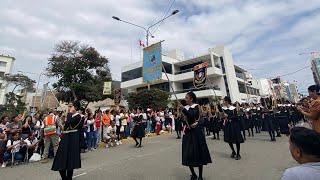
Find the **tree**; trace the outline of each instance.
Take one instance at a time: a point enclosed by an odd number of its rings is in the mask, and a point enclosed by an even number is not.
[[[144,109],[150,108],[155,109],[161,109],[166,108],[169,102],[170,97],[170,93],[159,89],[152,89],[148,90],[146,89],[137,92],[131,93],[128,96],[127,101],[128,99],[129,108],[136,108],[140,107]]]
[[[7,84],[7,86],[13,85],[13,88],[11,92],[13,92],[19,87],[20,87],[28,91],[33,90],[34,90],[34,85],[35,81],[31,79],[27,76],[22,74],[7,74],[4,76],[4,80]]]
[[[63,41],[56,45],[53,55],[49,59],[47,70],[47,76],[52,77],[58,78],[57,82],[52,85],[57,92],[57,98],[65,102],[70,102],[76,100],[84,102],[92,102],[101,100],[106,98],[103,94],[103,85],[105,81],[111,81],[111,75],[110,70],[108,65],[109,61],[106,57],[102,56],[96,49],[87,45],[80,44],[80,42],[70,41]]]
[[[4,76],[4,81],[6,81],[6,86],[14,85],[11,91],[5,95],[6,97],[6,102],[2,109],[4,111],[1,113],[11,116],[24,112],[26,109],[26,104],[22,101],[23,96],[16,94],[15,92],[19,87],[21,91],[26,91],[24,92],[30,91],[34,91],[34,85],[35,81],[31,79],[27,76],[22,74],[8,74]]]

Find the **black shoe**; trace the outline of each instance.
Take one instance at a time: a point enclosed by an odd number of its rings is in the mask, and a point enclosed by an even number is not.
[[[138,147],[139,143],[136,143],[135,147]]]
[[[220,140],[219,136],[217,139],[218,140]]]
[[[191,175],[190,180],[197,180],[199,178],[195,175]]]
[[[203,178],[201,177],[199,177],[198,180],[203,180]]]
[[[139,148],[144,147],[140,144],[140,145],[136,147]]]
[[[236,156],[236,153],[234,152],[233,151],[230,157],[233,158],[237,157]]]
[[[216,139],[216,137],[211,138],[214,139]]]
[[[240,160],[241,158],[242,157],[238,154],[237,156],[236,154],[235,160]]]

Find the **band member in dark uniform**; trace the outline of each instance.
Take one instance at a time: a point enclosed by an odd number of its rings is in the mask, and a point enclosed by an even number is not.
[[[213,133],[213,139],[217,139],[220,140],[219,133],[221,128],[220,124],[221,118],[220,120],[219,115],[217,111],[215,106],[211,106],[211,115],[210,120],[211,126],[210,124],[210,129]]]
[[[182,123],[184,117],[181,111],[179,110],[178,110],[175,115],[175,120],[174,118],[175,124],[175,130],[177,134],[177,139],[181,139]]]
[[[80,114],[76,112],[80,107],[80,101],[76,101],[68,106],[68,113],[66,121],[63,128],[61,140],[55,157],[53,162],[52,169],[54,171],[59,171],[62,180],[71,180],[73,176],[73,170],[76,169],[81,168],[80,147],[80,132],[82,128],[81,122],[82,123]]]
[[[267,130],[270,136],[271,140],[272,141],[276,141],[275,135],[274,120],[273,106],[273,102],[271,98],[261,98],[262,108],[261,110],[262,114],[262,118],[265,129]]]
[[[252,116],[252,110],[249,105],[249,104],[246,103],[245,106],[244,110],[244,114],[245,126],[246,130],[248,130],[248,134],[249,138],[250,136],[254,137],[254,130],[253,132],[254,126],[254,122]]]
[[[231,158],[236,158],[234,159],[239,160],[241,159],[240,152],[240,143],[244,143],[244,140],[241,133],[240,122],[237,115],[236,107],[232,106],[231,104],[231,100],[229,97],[225,97],[224,100],[224,105],[222,108],[223,112],[225,113],[224,118],[224,141],[229,144],[230,147],[232,151]],[[236,144],[237,152],[235,152],[235,150],[232,144]]]
[[[185,97],[185,99],[187,106],[183,107],[181,104],[179,109],[183,109],[182,111],[186,118],[186,122],[187,126],[185,130],[182,142],[182,165],[188,166],[192,174],[191,176],[191,180],[202,180],[203,166],[209,164],[207,163],[212,163],[211,157],[206,143],[205,135],[198,123],[200,118],[200,108],[198,104],[195,104],[196,100],[196,95],[192,92],[188,92]],[[199,167],[199,179],[195,172],[194,167]]]
[[[246,140],[246,134],[245,129],[246,131],[246,126],[245,121],[243,108],[241,106],[239,102],[236,102],[235,105],[237,111],[237,115],[240,122],[240,127],[244,140]]]
[[[137,113],[133,119],[133,120],[135,124],[135,126],[134,127],[131,135],[134,140],[135,140],[136,144],[135,146],[138,148],[141,148],[142,146],[142,140],[144,136],[145,138],[145,130],[142,122],[143,120],[142,108],[137,108]],[[137,139],[138,137],[139,141],[138,143]]]
[[[288,114],[286,110],[286,107],[283,105],[282,104],[279,108],[280,112],[277,117],[278,123],[279,121],[280,133],[283,134],[288,135],[290,134],[289,129],[289,118]]]

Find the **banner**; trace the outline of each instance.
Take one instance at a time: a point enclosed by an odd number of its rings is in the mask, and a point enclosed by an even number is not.
[[[119,105],[121,101],[122,97],[121,90],[119,87],[119,89],[115,89],[114,92],[114,101],[115,105]]]
[[[193,69],[194,73],[194,78],[193,83],[195,88],[201,88],[205,86],[206,84],[207,76],[207,72],[208,62],[204,62],[204,63],[196,65]]]
[[[111,95],[111,84],[113,83],[109,82],[104,82],[103,91],[103,95]]]
[[[161,79],[162,75],[162,65],[161,46],[161,42],[154,44],[143,49],[143,81],[146,83],[150,83],[155,81]]]

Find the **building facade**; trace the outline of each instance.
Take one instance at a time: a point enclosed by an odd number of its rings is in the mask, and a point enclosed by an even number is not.
[[[312,71],[315,84],[320,85],[320,57],[316,58],[313,58],[311,61],[311,69]]]
[[[172,88],[175,92],[178,99],[183,99],[188,91],[194,91],[198,98],[205,103],[206,101],[215,96],[223,98],[225,96],[230,96],[233,102],[246,102],[250,101],[252,102],[260,100],[259,81],[249,76],[247,71],[239,67],[234,65],[234,63],[231,52],[224,46],[218,46],[209,49],[207,53],[190,59],[184,59],[183,55],[179,50],[171,51],[162,56],[162,62],[170,80],[170,84],[168,81],[163,70],[161,79],[157,82],[150,85],[150,88],[158,88],[173,93]],[[142,73],[142,59],[141,61],[131,64],[122,67],[121,88],[126,89],[130,92],[134,92],[148,88],[147,84],[143,82]],[[193,82],[194,73],[191,69],[196,65],[200,64],[207,61],[209,65],[207,69],[207,84],[205,87],[198,89],[194,87]],[[248,83],[248,78],[250,78],[251,83]],[[174,100],[175,96],[170,97]]]
[[[0,105],[6,104],[5,103],[5,99],[6,101],[5,95],[7,92],[7,84],[3,79],[3,78],[5,75],[6,74],[10,74],[12,72],[13,66],[15,59],[14,57],[9,56],[0,54]]]

